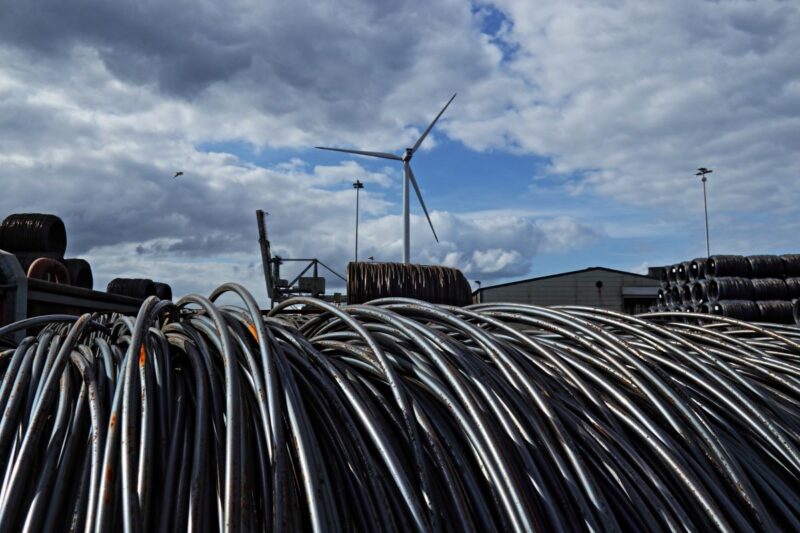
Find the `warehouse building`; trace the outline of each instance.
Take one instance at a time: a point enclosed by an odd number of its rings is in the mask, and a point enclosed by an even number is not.
[[[522,303],[543,306],[574,305],[602,308],[632,314],[646,312],[651,305],[655,305],[657,292],[660,286],[659,280],[639,274],[601,267],[592,267],[586,269],[511,282],[492,286],[482,287],[473,293],[474,301],[483,303],[492,302],[503,302]]]

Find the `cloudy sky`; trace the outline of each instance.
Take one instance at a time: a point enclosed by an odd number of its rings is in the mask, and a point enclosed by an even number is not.
[[[712,253],[799,252],[800,206],[800,6],[794,1],[603,0],[561,1],[500,0],[490,3],[444,0],[409,2],[365,0],[314,1],[29,1],[0,0],[0,217],[12,212],[53,212],[64,218],[69,234],[68,254],[92,261],[97,287],[116,276],[144,276],[171,282],[176,293],[207,292],[223,281],[243,281],[264,301],[254,210],[267,209],[272,248],[287,257],[317,257],[341,272],[353,253],[354,179],[363,180],[360,254],[388,261],[401,259],[401,168],[393,162],[313,150],[315,144],[398,152],[411,144],[452,94],[459,94],[414,160],[414,168],[441,241],[437,246],[416,202],[412,203],[412,257],[416,262],[452,264],[483,284],[598,265],[633,270],[704,254],[702,186],[692,173],[697,166],[710,166],[709,199]]]

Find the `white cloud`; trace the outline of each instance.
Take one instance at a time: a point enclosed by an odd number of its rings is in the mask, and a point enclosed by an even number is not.
[[[505,26],[500,37],[518,51],[501,72],[522,82],[526,90],[506,95],[503,115],[479,109],[471,116],[458,115],[450,124],[449,133],[476,148],[505,147],[552,157],[551,171],[569,174],[578,171],[587,177],[573,189],[580,194],[588,189],[627,203],[697,210],[692,169],[703,164],[717,170],[711,177],[717,205],[727,210],[757,211],[797,205],[800,194],[798,147],[800,71],[796,68],[796,51],[800,46],[798,5],[777,0],[701,2],[683,0],[640,3],[633,0],[606,2],[530,2],[522,0],[499,0],[493,4],[505,13],[512,24]]]
[[[176,278],[179,287],[204,287],[235,275],[259,284],[243,266],[256,262],[254,208],[268,209],[275,248],[284,255],[313,255],[342,266],[352,252],[352,191],[346,185],[356,177],[369,185],[362,193],[361,254],[397,260],[402,248],[398,207],[389,200],[400,181],[399,169],[370,167],[359,158],[342,157],[333,165],[309,165],[296,150],[320,144],[395,151],[411,143],[450,94],[460,92],[454,106],[424,146],[430,150],[444,134],[475,149],[539,155],[550,159],[546,172],[576,199],[594,195],[641,210],[642,224],[631,224],[598,210],[587,213],[553,204],[506,212],[501,207],[480,212],[435,211],[431,214],[442,243],[435,246],[424,218],[413,217],[412,254],[421,261],[459,266],[470,276],[501,278],[528,274],[536,253],[563,254],[604,238],[641,238],[675,228],[674,220],[703,212],[692,168],[702,165],[716,169],[709,183],[713,239],[729,250],[794,244],[800,225],[795,216],[800,195],[800,71],[797,67],[800,15],[797,5],[779,0],[700,2],[680,1],[542,2],[503,0],[478,7],[454,0],[427,2],[302,2],[288,10],[277,3],[177,2],[120,6],[113,2],[84,0],[38,7],[26,2],[6,2],[0,30],[0,211],[53,211],[63,216],[70,230],[70,253],[90,255],[100,278],[124,272]],[[288,155],[262,167],[244,161],[224,148],[229,141],[248,144],[257,156],[285,148]],[[480,26],[497,8],[507,16],[494,36],[482,34]],[[186,174],[172,181],[176,169]]]

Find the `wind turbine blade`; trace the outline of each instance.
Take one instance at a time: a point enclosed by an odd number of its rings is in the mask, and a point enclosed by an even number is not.
[[[397,160],[402,161],[402,158],[396,155],[388,153],[343,149],[317,146],[316,148],[318,149],[348,153],[367,156],[388,159]]]
[[[456,96],[455,93],[451,98],[438,114],[416,142],[412,148],[412,154],[417,151],[417,150],[434,126],[439,119]]]
[[[412,170],[411,169],[410,165],[406,164],[404,167],[406,176],[409,180],[413,186],[417,196],[425,214],[437,244],[439,241],[426,207],[419,188]]]

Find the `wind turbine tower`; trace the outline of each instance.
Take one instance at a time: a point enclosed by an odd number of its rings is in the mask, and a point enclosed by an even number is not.
[[[436,123],[456,96],[454,94],[422,134],[412,147],[406,148],[402,156],[390,153],[344,149],[328,147],[315,147],[320,149],[354,154],[372,157],[394,160],[402,162],[404,175],[403,184],[403,214],[404,236],[403,263],[410,264],[410,210],[409,183],[413,186],[418,199],[428,221],[437,244],[439,242],[416,180],[410,165],[411,160]]]

